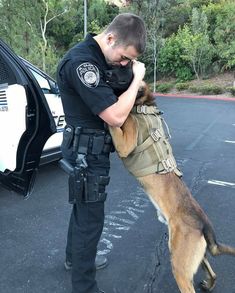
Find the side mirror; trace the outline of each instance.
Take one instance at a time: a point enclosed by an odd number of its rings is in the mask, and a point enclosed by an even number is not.
[[[59,88],[56,82],[54,82],[50,80],[49,82],[50,84],[51,89],[50,92],[51,94],[60,95]]]

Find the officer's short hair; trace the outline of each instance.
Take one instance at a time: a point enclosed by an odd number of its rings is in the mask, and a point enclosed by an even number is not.
[[[112,32],[112,33],[116,35],[117,39],[117,45],[132,46],[136,49],[139,54],[141,54],[144,52],[146,45],[146,30],[144,22],[140,17],[134,14],[130,13],[123,13],[116,16],[106,29],[105,32],[107,34]]]

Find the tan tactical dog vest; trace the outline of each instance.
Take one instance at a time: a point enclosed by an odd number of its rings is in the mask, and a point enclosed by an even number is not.
[[[139,106],[134,106],[131,112],[137,123],[137,129],[142,131],[138,131],[137,146],[132,153],[129,154],[127,158],[122,158],[124,164],[129,171],[135,176],[139,177],[155,173],[163,174],[174,171],[178,176],[182,176],[182,174],[177,167],[175,159],[173,155],[171,146],[168,141],[169,135],[168,127],[163,119],[160,115],[161,113],[156,106],[150,106],[142,105],[144,106],[137,105]],[[163,123],[164,123],[167,129],[168,134],[166,135],[164,130]]]

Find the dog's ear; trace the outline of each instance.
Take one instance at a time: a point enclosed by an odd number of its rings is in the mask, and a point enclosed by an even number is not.
[[[150,91],[150,87],[146,84],[145,87],[146,103],[148,105],[153,105],[155,103],[155,99],[151,90]]]
[[[138,92],[136,99],[135,105],[149,105],[147,106],[155,105],[155,99],[149,87],[146,82],[143,82]]]
[[[145,96],[145,87],[141,86],[138,91],[137,94],[136,98],[137,100]]]

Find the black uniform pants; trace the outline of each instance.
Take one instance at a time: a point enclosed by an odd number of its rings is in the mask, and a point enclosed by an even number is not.
[[[72,262],[72,293],[94,293],[99,292],[95,278],[96,274],[95,259],[97,251],[97,247],[102,231],[104,223],[104,202],[91,202],[87,203],[77,203],[73,205],[69,226],[68,233],[66,251],[66,258]],[[109,154],[94,155],[88,154],[86,159],[88,166],[87,171],[89,175],[97,175],[108,176],[109,174],[110,165]],[[62,148],[63,157],[68,160],[72,164],[74,164],[76,155],[71,152],[71,150]]]

